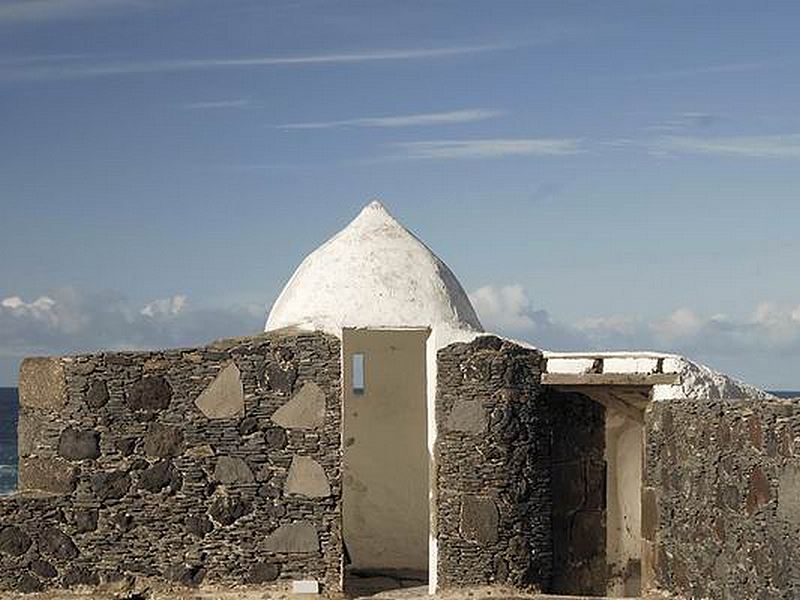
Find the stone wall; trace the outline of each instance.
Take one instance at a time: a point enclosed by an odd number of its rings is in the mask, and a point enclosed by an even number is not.
[[[552,453],[553,543],[554,558],[552,583],[548,591],[560,594],[585,595],[605,595],[607,578],[606,555],[606,483],[605,444],[605,410],[602,405],[580,394],[548,390],[546,395],[553,418]]]
[[[645,469],[642,502],[642,527],[644,540],[643,573],[646,586],[688,598],[783,600],[800,598],[800,420],[800,404],[788,401],[676,401],[652,403],[646,414]]]
[[[26,591],[83,584],[100,585],[143,578],[186,585],[260,583],[292,579],[317,579],[328,591],[340,588],[342,547],[340,528],[340,345],[337,339],[322,334],[285,331],[226,341],[200,348],[157,352],[113,353],[24,361],[20,373],[19,494],[0,500],[0,588]]]
[[[439,351],[436,408],[438,435],[435,447],[435,460],[437,491],[435,520],[438,549],[438,584],[442,588],[479,584],[498,583],[545,588],[549,581],[552,567],[550,475],[550,417],[540,384],[542,353],[487,335],[466,344],[453,344]]]

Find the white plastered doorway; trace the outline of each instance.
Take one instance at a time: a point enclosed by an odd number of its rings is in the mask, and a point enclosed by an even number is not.
[[[427,329],[344,329],[342,334],[343,400],[342,438],[343,442],[342,473],[342,534],[346,552],[345,587],[356,587],[368,579],[378,580],[387,588],[425,584],[428,574],[430,517],[429,485],[427,340],[431,332]]]

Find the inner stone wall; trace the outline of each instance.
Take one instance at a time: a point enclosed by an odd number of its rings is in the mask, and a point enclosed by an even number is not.
[[[26,591],[79,585],[132,584],[138,580],[183,584],[263,584],[277,580],[318,579],[327,590],[339,590],[342,552],[340,528],[340,342],[323,334],[285,331],[215,343],[201,348],[155,352],[111,353],[24,361],[20,375],[19,494],[0,500],[0,589]]]
[[[663,590],[684,598],[738,599],[747,598],[791,600],[800,597],[800,421],[800,405],[795,401],[706,401],[678,400],[652,403],[646,413],[644,486],[642,501],[642,530],[644,539],[643,574],[646,589]]]
[[[442,588],[495,583],[546,588],[552,571],[552,543],[550,479],[550,442],[551,420],[540,384],[542,361],[541,353],[492,336],[483,336],[470,343],[453,344],[439,351],[436,406],[437,438],[435,446],[436,488],[436,536],[438,548],[438,585]]]
[[[560,594],[581,595],[605,595],[607,579],[606,552],[606,479],[605,446],[605,410],[603,406],[581,394],[547,390],[547,397],[553,418],[552,451],[553,542],[554,558],[552,583],[548,591]]]

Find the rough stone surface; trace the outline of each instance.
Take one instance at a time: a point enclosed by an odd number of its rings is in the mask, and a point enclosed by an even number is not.
[[[485,432],[488,423],[488,419],[484,408],[480,400],[464,400],[455,402],[453,407],[447,418],[446,423],[447,429],[451,431],[478,434]]]
[[[101,380],[95,380],[90,384],[85,396],[86,404],[91,408],[98,409],[106,405],[109,399],[109,393],[105,382]]]
[[[788,463],[779,478],[778,489],[778,516],[783,519],[795,529],[800,529],[800,464],[794,463]]]
[[[15,526],[11,526],[3,529],[0,533],[0,553],[6,554],[12,556],[20,556],[24,554],[32,544],[32,540],[25,533]]]
[[[46,410],[56,411],[62,408],[67,401],[67,391],[64,367],[61,358],[27,358],[21,363],[18,384],[20,406]]]
[[[150,423],[144,442],[145,453],[150,457],[165,458],[177,456],[181,453],[183,442],[183,435],[181,430],[175,426],[166,425],[159,423]]]
[[[326,409],[325,395],[322,389],[314,382],[307,382],[300,389],[289,401],[275,412],[271,418],[273,422],[285,428],[315,429],[323,426]]]
[[[123,498],[129,491],[131,484],[130,476],[125,471],[107,472],[103,472],[95,474],[91,478],[91,482],[92,488],[97,498],[102,501],[117,499]]]
[[[543,360],[541,353],[486,335],[466,344],[453,344],[437,352],[437,371],[436,417],[439,433],[435,446],[437,502],[438,583],[443,588],[499,583],[547,587],[552,571],[552,547],[550,481],[550,444],[552,423],[540,383]],[[449,426],[455,405],[465,402],[476,403],[488,418],[483,435],[454,429]],[[483,527],[473,529],[466,524],[462,532],[462,502],[463,498],[492,499],[497,508],[497,522],[495,526],[490,506],[484,501],[467,501],[467,515],[474,509],[484,517]],[[471,415],[479,414],[473,405],[467,407]]]
[[[237,585],[247,582],[255,565],[276,565],[278,580],[315,579],[328,591],[338,590],[342,550],[341,531],[340,342],[332,336],[306,332],[280,332],[225,341],[198,348],[135,353],[104,353],[54,360],[51,364],[63,369],[65,402],[59,408],[23,406],[20,413],[38,419],[30,434],[29,453],[20,462],[21,495],[0,498],[0,533],[12,526],[33,542],[18,557],[0,550],[0,591],[32,591],[84,585],[145,585],[143,577],[166,583],[175,574],[175,585],[196,585],[201,571],[203,585]],[[274,425],[269,418],[288,401],[294,381],[315,383],[327,397],[324,423],[314,430],[286,429]],[[241,415],[227,419],[210,419],[195,406],[195,399],[233,362],[240,371],[245,405]],[[282,494],[293,456],[309,456],[324,468],[331,490],[324,499]],[[309,552],[294,552],[298,545],[288,539],[290,553],[266,549],[265,540],[279,528],[301,522],[311,525],[317,540]],[[61,435],[67,429],[100,433],[97,458],[66,460],[58,455]],[[260,480],[223,484],[214,480],[218,456],[242,459]],[[41,542],[43,530],[58,529],[80,553],[73,558],[69,542],[56,543],[56,534],[48,533],[49,545]],[[104,385],[108,398],[103,404],[89,399]],[[275,570],[264,566],[256,577],[268,582]],[[279,370],[285,379],[266,382],[266,373]],[[14,549],[14,536],[9,532],[1,546]],[[185,570],[168,571],[180,563]]]
[[[220,456],[217,460],[213,478],[223,484],[252,483],[255,479],[251,469],[243,459],[236,457],[224,456]]]
[[[18,481],[20,490],[33,490],[59,494],[70,494],[75,490],[77,474],[76,468],[68,462],[58,458],[29,457],[20,459],[18,467]]]
[[[474,496],[464,496],[461,503],[460,526],[460,531],[463,538],[481,545],[490,545],[496,543],[498,539],[498,529],[499,515],[497,506],[492,499]]]
[[[163,410],[169,407],[172,397],[172,388],[168,382],[164,377],[156,376],[147,376],[133,384],[129,392],[127,399],[128,405],[132,411],[158,411]]]
[[[18,455],[21,457],[26,457],[36,453],[38,441],[47,427],[47,421],[39,414],[28,408],[21,407],[19,412],[17,428],[18,446]]]
[[[677,400],[653,403],[646,413],[644,486],[650,490],[659,513],[668,517],[658,519],[655,535],[645,545],[644,571],[651,580],[648,586],[677,596],[714,599],[745,598],[788,600],[800,597],[800,546],[797,542],[800,530],[796,511],[780,506],[794,486],[800,437],[800,404],[784,401],[709,401]]]
[[[78,461],[88,459],[97,459],[100,455],[100,434],[92,430],[81,430],[73,427],[69,427],[62,432],[59,440],[58,451],[59,455],[67,460]]]
[[[72,539],[59,529],[55,527],[48,527],[42,531],[39,537],[38,544],[41,551],[44,555],[51,557],[55,559],[69,560],[78,556],[79,551]]]
[[[315,459],[305,456],[295,456],[292,461],[286,481],[285,494],[303,496],[309,498],[323,498],[330,495],[331,489],[323,467]]]
[[[217,376],[197,398],[195,404],[205,416],[211,419],[225,419],[234,417],[242,414],[245,408],[244,393],[240,369],[232,362],[219,372]]]
[[[269,536],[265,541],[265,547],[267,551],[283,554],[304,554],[315,553],[319,551],[319,542],[316,529],[311,523],[304,521],[282,525]]]
[[[256,584],[260,584],[274,581],[279,578],[280,570],[278,565],[272,563],[260,562],[252,565],[247,579],[247,583]]]

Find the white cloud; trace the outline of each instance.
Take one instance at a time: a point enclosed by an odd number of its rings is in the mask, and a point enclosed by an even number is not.
[[[233,109],[246,108],[252,105],[251,101],[246,98],[239,98],[237,99],[232,99],[209,101],[204,101],[192,102],[184,104],[181,107],[185,109],[192,110],[223,109]]]
[[[651,153],[660,155],[681,154],[697,154],[757,158],[800,159],[800,134],[783,134],[782,135],[706,137],[674,136],[664,136],[650,143],[649,148]]]
[[[429,48],[416,48],[393,50],[377,50],[289,56],[261,56],[237,58],[214,58],[159,60],[136,62],[117,62],[37,65],[26,68],[8,68],[0,70],[0,80],[37,80],[70,79],[116,76],[135,74],[180,72],[239,68],[352,64],[371,62],[400,61],[445,58],[511,49],[510,45],[472,45]]]
[[[29,302],[15,294],[0,300],[0,381],[13,382],[16,377],[16,364],[26,355],[55,355],[102,350],[176,347],[205,343],[218,338],[257,333],[263,328],[264,309],[240,306],[209,308],[192,306],[185,295],[177,295],[137,306],[118,293],[82,293],[70,288],[53,291]]]
[[[277,126],[282,129],[325,129],[349,127],[370,128],[388,128],[465,123],[485,120],[503,115],[505,111],[500,111],[481,109],[467,109],[454,111],[375,117],[368,117],[329,121],[315,122],[291,123]]]
[[[400,143],[393,145],[402,151],[402,157],[412,159],[483,159],[510,156],[556,156],[573,155],[582,152],[581,141],[577,139],[557,138],[510,138],[505,139],[434,140]]]
[[[710,362],[727,363],[761,362],[771,359],[775,362],[800,357],[800,306],[784,306],[768,302],[760,303],[749,316],[737,319],[721,314],[706,315],[684,306],[662,317],[646,318],[635,315],[592,316],[567,322],[554,319],[547,311],[534,309],[523,287],[515,284],[504,286],[484,286],[474,291],[470,297],[486,329],[520,339],[525,339],[540,347],[558,350],[651,350],[675,352],[706,359]]]
[[[170,317],[178,315],[186,306],[187,296],[183,295],[176,295],[170,298],[161,299],[150,302],[145,307],[141,309],[140,314],[144,316],[152,318],[165,317]]]
[[[136,4],[133,0],[14,0],[0,3],[0,22],[24,22],[89,16],[110,9],[122,6]]]

